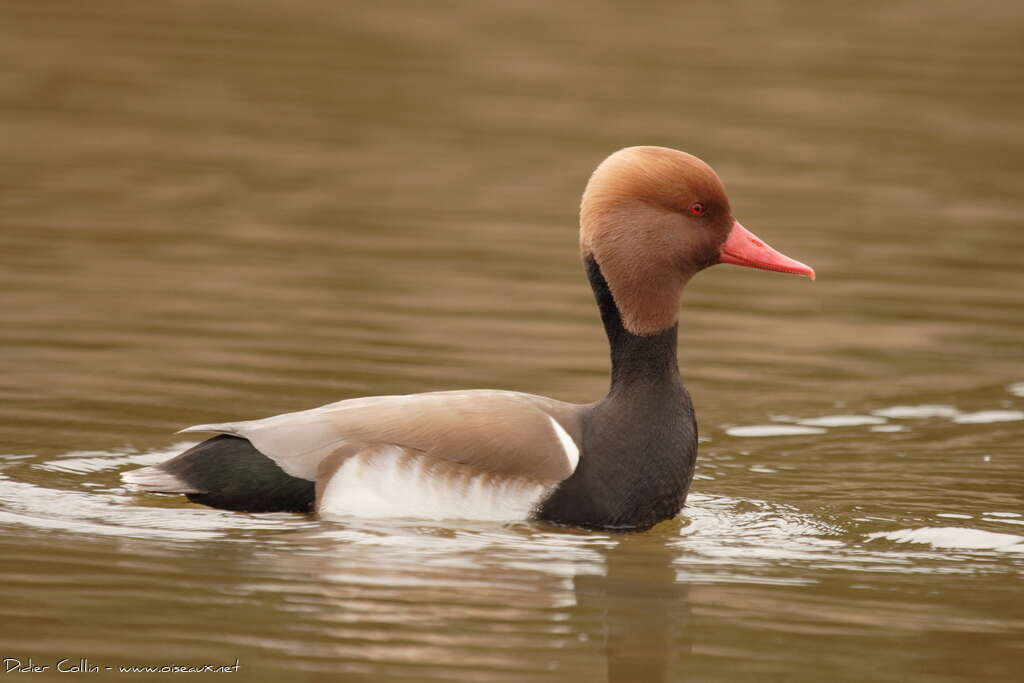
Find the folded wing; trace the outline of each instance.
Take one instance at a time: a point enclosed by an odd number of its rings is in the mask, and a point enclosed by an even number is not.
[[[201,425],[188,428],[183,432],[212,432],[245,438],[289,475],[317,483],[317,509],[355,514],[365,511],[375,517],[388,510],[404,516],[415,506],[425,507],[421,516],[437,517],[452,516],[441,509],[445,498],[460,499],[462,507],[493,508],[494,497],[532,501],[572,474],[578,464],[584,407],[524,393],[478,390],[360,398],[343,401],[318,408],[251,421]],[[503,513],[492,509],[484,518],[500,518]]]

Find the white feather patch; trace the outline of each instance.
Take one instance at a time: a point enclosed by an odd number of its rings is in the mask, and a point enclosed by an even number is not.
[[[476,472],[467,467],[448,463],[435,467],[428,457],[420,454],[413,455],[398,446],[383,446],[349,457],[333,474],[325,485],[318,504],[318,512],[322,515],[352,516],[378,518],[392,517],[505,521],[525,520],[552,487],[519,478],[503,478]]]
[[[548,416],[555,434],[559,441],[569,463],[572,471],[575,471],[579,461],[579,448],[567,432],[555,418]]]

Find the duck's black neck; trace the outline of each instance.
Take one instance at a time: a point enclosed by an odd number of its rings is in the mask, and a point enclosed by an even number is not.
[[[608,284],[595,259],[587,254],[585,261],[587,275],[593,290],[609,342],[611,355],[611,382],[609,396],[616,396],[629,387],[640,385],[681,385],[677,361],[677,324],[657,334],[646,336],[633,334],[625,328]]]
[[[678,374],[676,358],[677,326],[650,336],[635,335],[625,329],[607,282],[596,262],[588,257],[585,263],[611,347],[612,378],[609,394],[585,411],[579,462],[573,474],[559,485],[537,510],[538,519],[590,528],[643,530],[676,515],[683,505],[692,475],[697,451],[697,434],[692,404]]]

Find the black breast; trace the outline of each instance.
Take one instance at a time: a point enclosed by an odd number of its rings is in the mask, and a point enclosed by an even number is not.
[[[641,400],[624,401],[611,395],[593,406],[585,421],[580,460],[576,470],[539,508],[537,518],[556,523],[593,528],[609,528],[642,530],[677,515],[684,503],[693,474],[697,450],[697,432],[691,400],[680,383],[674,390],[653,391]]]
[[[592,406],[585,416],[580,460],[576,471],[539,506],[536,517],[545,521],[592,528],[646,529],[679,513],[684,503],[693,474],[697,451],[697,431],[692,403],[680,379],[676,358],[677,326],[655,335],[639,336],[625,330],[609,289],[596,262],[588,258],[587,269],[611,348],[611,385],[607,397]]]

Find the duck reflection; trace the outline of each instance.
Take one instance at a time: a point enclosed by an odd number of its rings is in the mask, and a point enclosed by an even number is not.
[[[276,616],[263,621],[289,626],[266,635],[280,650],[301,653],[302,664],[314,669],[333,661],[334,672],[407,676],[414,680],[465,680],[528,681],[645,682],[673,681],[691,647],[688,632],[690,617],[687,586],[677,583],[672,539],[678,537],[679,522],[669,522],[641,534],[607,534],[530,524],[509,526],[463,524],[456,528],[441,524],[347,520],[342,524],[324,523],[289,534],[286,553],[278,543],[261,550],[250,569],[262,578],[233,587],[245,602],[269,607]]]
[[[673,562],[677,553],[666,541],[673,531],[678,531],[678,522],[668,522],[661,527],[674,527],[640,534],[625,534],[616,537],[618,542],[605,551],[606,573],[597,575],[578,575],[573,579],[577,605],[582,610],[595,609],[603,616],[600,635],[606,661],[606,680],[610,683],[676,681],[683,661],[692,650],[689,629],[691,615],[688,586],[677,581]]]

